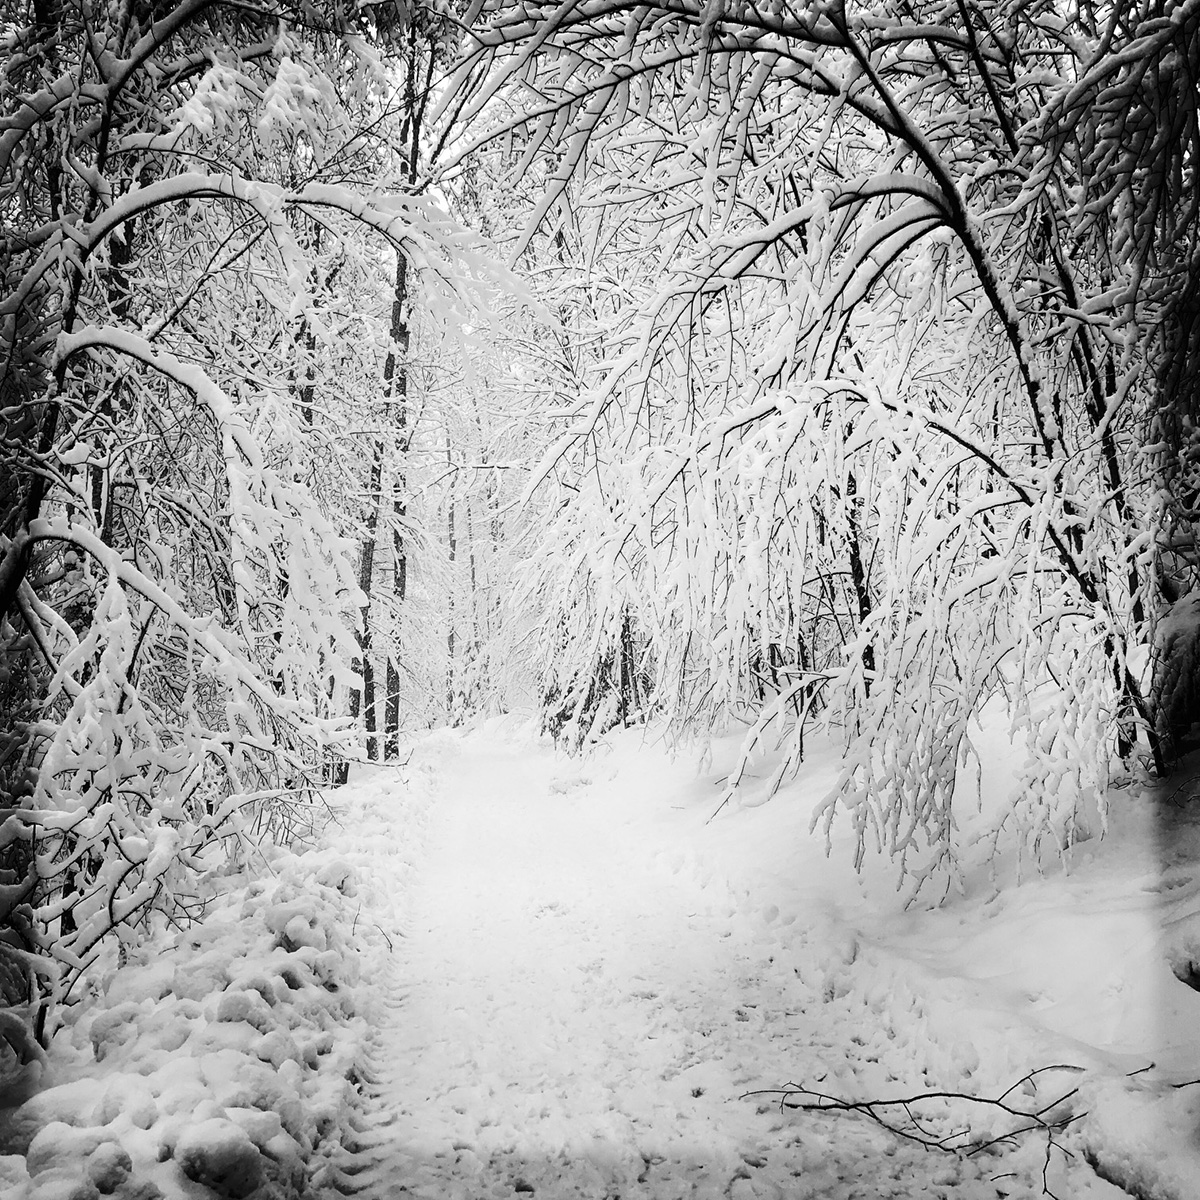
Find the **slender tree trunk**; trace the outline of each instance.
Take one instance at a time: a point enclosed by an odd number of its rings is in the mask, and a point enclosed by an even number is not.
[[[476,551],[473,533],[472,508],[469,495],[464,501],[467,546],[468,556],[470,643],[468,653],[470,676],[467,681],[472,707],[483,690],[484,684],[480,677],[482,644],[480,631]]]
[[[368,760],[377,761],[381,758],[378,728],[377,696],[373,661],[368,647],[364,652],[362,673],[363,677],[363,713],[366,745]],[[366,635],[369,641],[369,631]]]
[[[376,555],[378,548],[378,521],[383,500],[382,495],[385,444],[382,436],[374,442],[368,486],[369,503],[360,558],[359,585],[365,597],[359,641],[360,658],[356,664],[362,675],[361,708],[368,758],[374,762],[388,755],[385,747],[398,746],[398,670],[390,658],[385,667],[385,738],[379,736],[378,705],[371,620]],[[406,419],[404,399],[407,389],[406,354],[408,343],[408,330],[405,314],[407,295],[407,260],[398,254],[389,333],[390,343],[383,367],[384,393],[393,401],[392,410],[400,412],[400,428],[405,429]],[[396,577],[400,579],[400,563],[404,560],[398,534],[394,534],[392,547]],[[351,717],[357,717],[360,711],[358,697],[351,695]],[[393,509],[398,501],[398,486],[403,487],[403,476],[393,485]],[[401,439],[401,452],[406,443]]]
[[[365,598],[361,613],[361,625],[358,636],[359,646],[359,658],[354,665],[361,671],[363,683],[361,693],[352,692],[350,705],[351,717],[357,717],[361,711],[367,736],[367,753],[370,760],[378,759],[375,682],[372,660],[372,629],[371,622],[372,592],[384,450],[383,439],[376,439],[373,448],[368,487],[369,504],[365,521],[365,534],[360,553],[358,584]]]
[[[403,523],[407,515],[405,462],[408,449],[408,362],[410,343],[410,331],[408,319],[408,261],[398,252],[395,275],[390,330],[390,344],[384,367],[384,380],[391,393],[391,414],[396,437],[395,454],[391,488],[393,525],[392,536],[393,594],[398,608],[404,604],[407,588],[407,554],[402,531]],[[393,637],[393,645],[385,665],[384,741],[383,754],[385,759],[398,758],[400,710],[399,696],[400,676]]]
[[[849,561],[851,577],[856,599],[859,628],[863,626],[872,612],[872,608],[866,571],[862,556],[857,507],[857,482],[852,472],[847,475],[847,517],[849,529]],[[875,669],[874,647],[868,642],[862,650],[862,661],[865,673],[864,690],[868,695]]]

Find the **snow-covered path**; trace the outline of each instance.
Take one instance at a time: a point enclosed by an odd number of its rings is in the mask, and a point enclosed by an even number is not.
[[[378,1031],[379,1066],[374,1165],[356,1178],[368,1199],[491,1200],[520,1194],[611,1200],[713,1198],[987,1197],[1041,1195],[1045,1144],[962,1159],[903,1143],[858,1118],[781,1112],[770,1097],[742,1098],[745,1092],[803,1079],[836,1094],[902,1094],[916,1083],[968,1079],[979,1056],[951,1018],[955,995],[923,995],[906,974],[858,940],[828,927],[747,907],[722,881],[695,869],[668,839],[669,824],[646,819],[635,794],[596,787],[580,768],[565,768],[550,752],[474,739],[469,756],[445,748],[409,904],[411,915],[395,961],[400,990],[391,1025]],[[1116,1195],[1084,1169],[1071,1196]]]
[[[649,848],[630,841],[585,789],[551,791],[551,761],[497,750],[488,756],[452,762],[430,822],[429,841],[403,958],[408,985],[396,1037],[389,1099],[396,1105],[414,1170],[409,1189],[420,1196],[504,1195],[525,1184],[550,1195],[689,1194],[693,1181],[703,1194],[724,1195],[733,1176],[761,1165],[766,1124],[748,1106],[730,1111],[729,1100],[760,1081],[747,1064],[764,1023],[762,984],[766,952],[694,885],[669,872]],[[734,990],[744,1002],[730,1010]]]
[[[673,759],[637,729],[614,733],[590,759],[570,761],[512,719],[468,733],[437,731],[416,739],[407,765],[369,766],[328,797],[327,824],[296,850],[265,844],[256,870],[214,872],[204,920],[133,947],[124,966],[110,960],[53,1039],[38,1092],[0,1105],[0,1199],[11,1200],[274,1200],[301,1194],[313,1200],[494,1200],[531,1195],[546,1200],[938,1200],[1125,1200],[1195,1200],[1200,1194],[1200,998],[1200,805],[1163,804],[1149,788],[1114,797],[1109,838],[1086,845],[1075,866],[997,890],[988,858],[964,865],[961,888],[938,907],[905,906],[886,858],[869,859],[861,876],[841,830],[828,858],[809,818],[837,772],[836,746],[816,747],[800,776],[766,805],[750,793],[711,822],[737,743],[719,742],[697,772],[695,754]],[[782,1111],[772,1090],[798,1085],[859,1105],[870,1102],[891,1133],[861,1112]],[[921,1147],[912,1136],[951,1142],[958,1154]]]

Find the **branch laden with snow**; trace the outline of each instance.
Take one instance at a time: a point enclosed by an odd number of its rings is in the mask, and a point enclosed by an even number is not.
[[[682,731],[748,718],[748,746],[785,726],[794,763],[814,715],[838,726],[849,750],[841,785],[817,818],[850,817],[862,852],[877,843],[919,878],[955,860],[955,801],[975,719],[990,702],[1004,703],[1031,756],[1022,799],[1006,823],[1034,853],[1070,844],[1076,814],[1101,796],[1111,763],[1139,752],[1166,769],[1147,652],[1168,601],[1194,584],[1195,552],[1185,531],[1167,552],[1161,534],[1190,520],[1179,406],[1159,385],[1191,351],[1186,317],[1168,303],[1169,280],[1195,279],[1170,246],[1195,225],[1195,205],[1178,182],[1142,169],[1179,155],[1158,155],[1167,115],[1187,148],[1194,145],[1194,8],[1173,3],[1161,14],[1120,6],[1105,29],[1046,4],[825,6],[809,11],[577,0],[562,6],[481,6],[445,100],[445,113],[480,121],[478,145],[507,146],[530,205],[518,252],[594,285],[571,317],[585,350],[567,370],[546,370],[558,435],[532,480],[560,505],[532,590],[567,595],[542,656],[554,678],[585,677],[629,612],[655,665],[655,701]],[[1178,102],[1169,112],[1137,81],[1144,70],[1162,78]],[[1164,341],[1155,322],[1170,310],[1173,332]],[[1148,427],[1165,433],[1146,450]]]
[[[203,901],[196,880],[224,857],[238,858],[253,831],[288,829],[292,805],[359,746],[347,699],[358,686],[358,529],[364,510],[366,440],[387,416],[376,383],[388,346],[386,263],[399,254],[420,281],[431,324],[455,330],[511,280],[387,147],[393,80],[385,59],[403,60],[410,40],[405,15],[337,4],[232,11],[199,0],[143,13],[80,14],[69,7],[5,27],[0,145],[0,700],[9,719],[0,735],[0,964],[5,994],[46,1037],[55,1008],[110,943],[129,949],[147,923],[187,920]]]

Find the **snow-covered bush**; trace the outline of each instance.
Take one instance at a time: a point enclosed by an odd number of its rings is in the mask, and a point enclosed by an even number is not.
[[[8,130],[0,154],[0,646],[0,977],[12,1010],[43,1043],[53,1030],[56,1004],[74,996],[110,941],[132,956],[146,933],[203,911],[200,876],[222,858],[238,859],[262,829],[295,831],[329,762],[358,754],[349,698],[359,685],[361,608],[356,566],[368,437],[378,425],[378,368],[390,347],[388,257],[411,263],[430,306],[459,319],[495,278],[470,236],[434,201],[416,194],[406,171],[372,136],[388,83],[381,59],[408,53],[406,22],[332,3],[316,5],[303,33],[290,32],[273,10],[237,10],[217,32],[204,5],[99,12],[82,23],[70,7],[8,19],[0,32],[0,123]],[[68,146],[77,170],[61,171],[47,158],[49,146]],[[4,1075],[32,1064],[0,1059]]]
[[[614,727],[644,722],[650,712],[653,693],[653,672],[648,648],[635,632],[629,612],[620,613],[615,636],[610,637],[607,630],[598,629],[594,648],[595,658],[589,669],[579,670],[561,681],[551,668],[550,677],[543,681],[541,694],[542,728],[557,742],[573,750],[595,742]]]
[[[358,869],[326,850],[295,855],[280,849],[268,851],[272,879],[220,873],[208,878],[209,906],[206,920],[177,934],[168,949],[132,949],[91,984],[94,994],[72,1009],[54,1048],[58,1073],[72,1077],[43,1090],[6,1115],[0,1135],[0,1178],[9,1180],[6,1200],[49,1200],[53,1197],[110,1195],[122,1200],[195,1197],[194,1183],[219,1200],[281,1200],[301,1195],[314,1180],[337,1169],[354,1138],[366,1036],[377,1017],[361,984],[361,944],[348,936],[361,904]]]

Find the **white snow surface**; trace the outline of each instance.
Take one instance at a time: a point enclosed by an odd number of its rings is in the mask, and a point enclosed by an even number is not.
[[[1017,886],[1009,863],[972,858],[972,821],[986,824],[1013,774],[1002,738],[992,739],[981,814],[962,819],[961,884],[937,906],[906,902],[888,862],[870,858],[859,876],[841,830],[829,855],[807,824],[837,773],[832,748],[818,749],[774,800],[713,814],[738,740],[717,741],[701,773],[691,751],[672,756],[644,730],[619,731],[585,759],[567,759],[512,717],[469,733],[441,731],[417,741],[405,767],[370,767],[328,799],[336,815],[317,851],[274,857],[275,882],[229,888],[203,923],[110,975],[53,1046],[43,1090],[19,1108],[0,1109],[0,1195],[6,1200],[121,1200],[364,1196],[365,1200],[489,1200],[517,1196],[589,1200],[926,1197],[1193,1200],[1200,1195],[1200,1084],[1200,996],[1176,977],[1200,976],[1200,837],[1187,790],[1125,787],[1111,796],[1108,834],[1075,847],[1069,873],[1055,860]],[[856,1103],[945,1094],[875,1114],[924,1138],[950,1138],[958,1153],[927,1149],[858,1113],[782,1109],[780,1090],[800,1088]],[[1061,1130],[1023,1129],[1034,1111]]]

